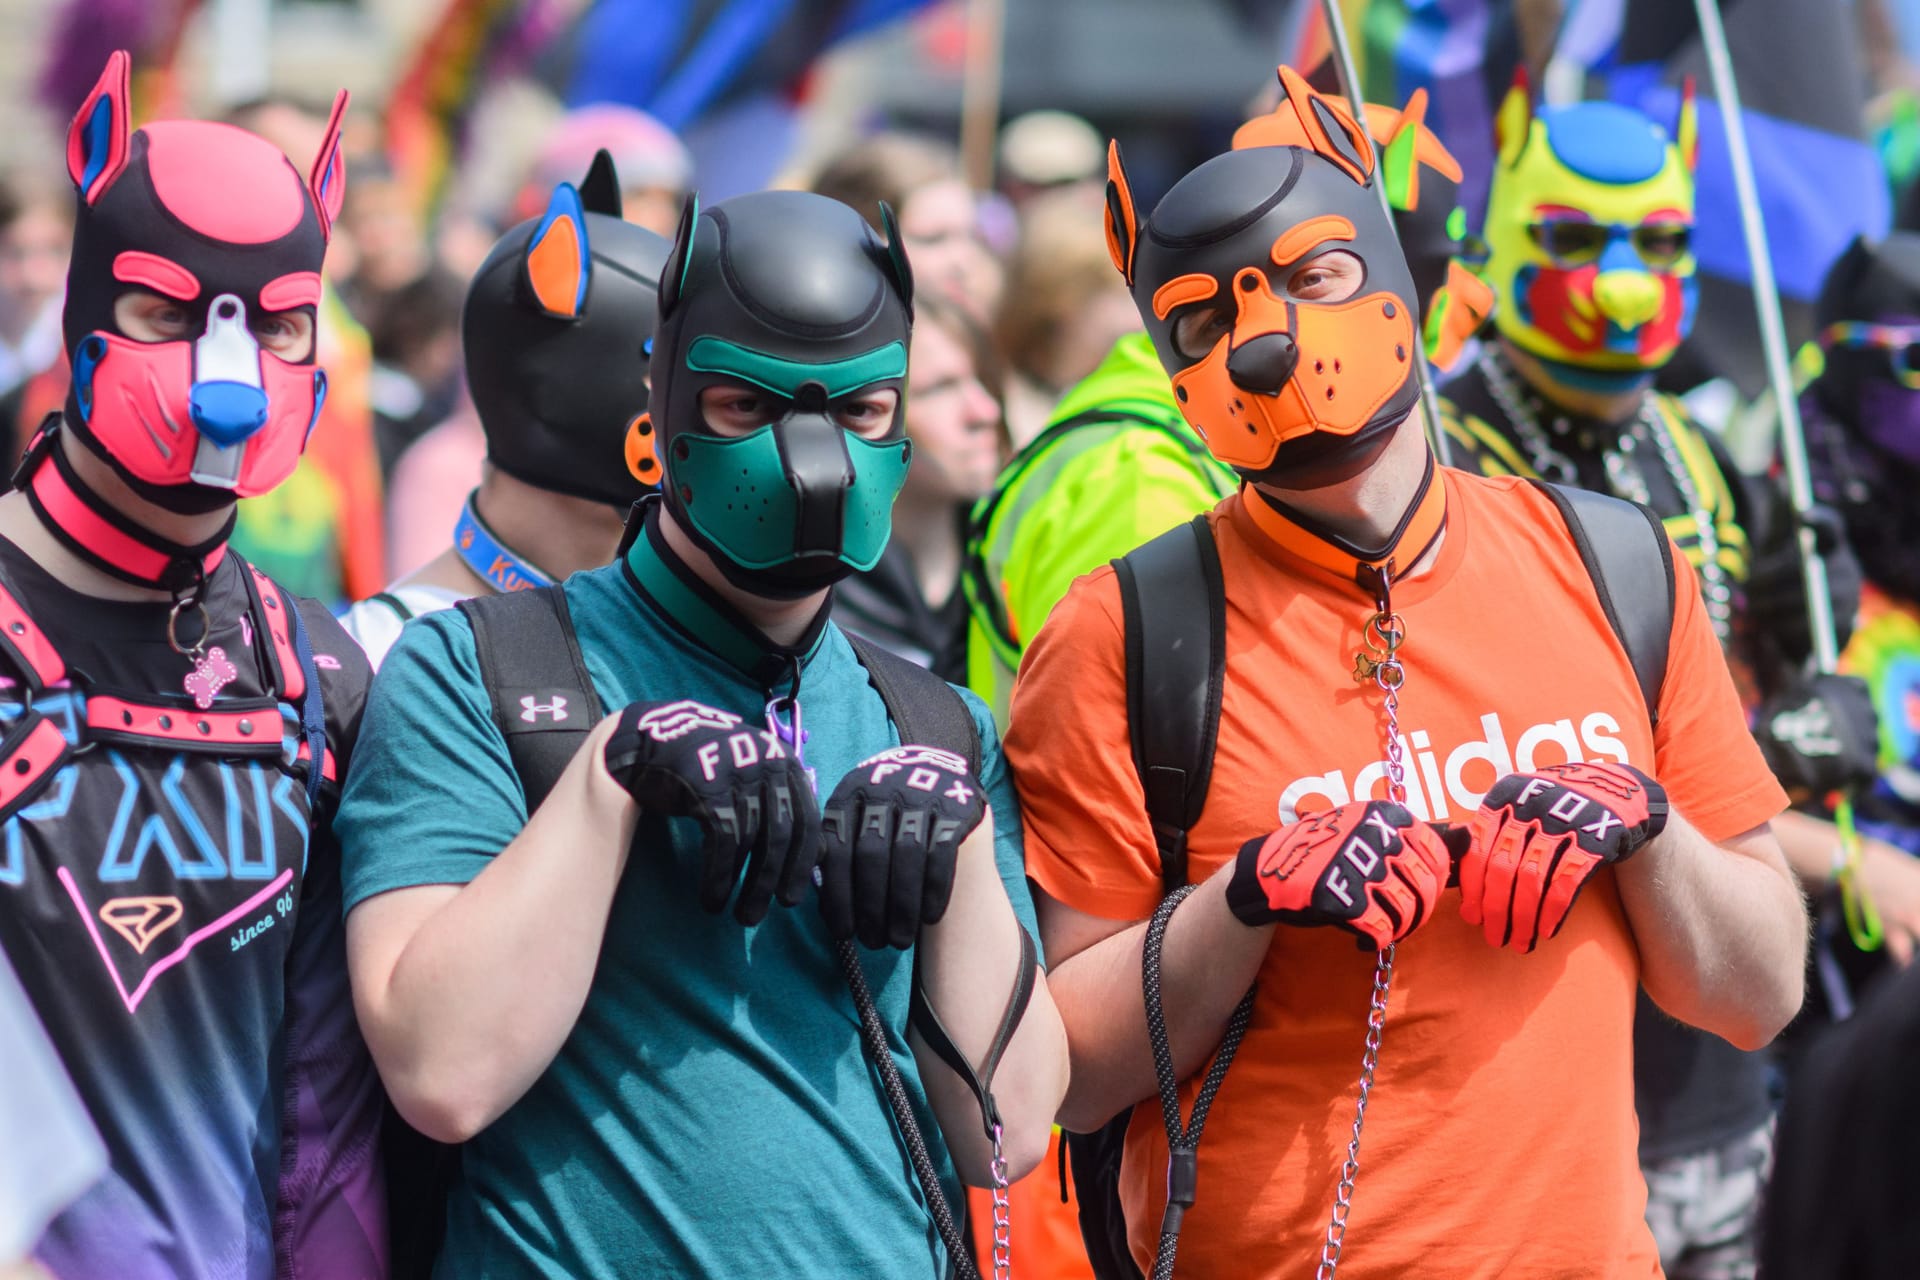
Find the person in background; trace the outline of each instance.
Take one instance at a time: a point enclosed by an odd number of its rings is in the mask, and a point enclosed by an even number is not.
[[[433,558],[349,611],[342,621],[378,667],[407,621],[467,598],[544,585],[612,561],[629,507],[658,484],[648,411],[649,351],[657,319],[658,281],[670,245],[664,238],[621,219],[620,185],[608,153],[600,152],[578,190],[569,182],[556,185],[543,216],[523,222],[500,239],[467,290],[459,324],[473,424],[462,414],[410,450],[396,475],[395,501],[443,514]],[[485,455],[454,464],[441,454],[475,436]],[[423,449],[434,473],[406,470]]]
[[[1803,396],[1801,406],[1816,499],[1837,511],[1866,578],[1858,624],[1842,656],[1841,669],[1866,680],[1880,718],[1879,777],[1856,798],[1856,821],[1867,838],[1863,843],[1863,882],[1885,928],[1887,955],[1900,965],[1910,962],[1920,941],[1920,806],[1920,508],[1913,499],[1920,491],[1920,362],[1920,232],[1896,231],[1877,244],[1857,239],[1828,272],[1814,312],[1823,365]]]
[[[1082,117],[1056,109],[1033,110],[1013,119],[1002,128],[997,147],[997,177],[1002,194],[1024,215],[1026,204],[1039,195],[1074,189],[1099,207],[1104,181],[1105,146],[1099,133]]]
[[[410,445],[451,415],[459,401],[461,389],[461,349],[460,316],[466,281],[436,267],[393,294],[370,332],[374,365],[369,385],[375,436],[383,481],[390,477],[395,462]]]
[[[62,357],[60,318],[67,260],[72,240],[72,216],[69,194],[19,174],[0,179],[0,400],[8,399],[36,374],[58,363]],[[18,448],[7,448],[7,462],[18,456]]]
[[[1004,283],[1003,267],[981,234],[976,196],[961,176],[957,154],[947,144],[918,135],[889,131],[858,142],[823,167],[812,183],[813,191],[850,205],[878,230],[882,203],[896,212],[919,290],[945,295],[979,325],[988,326],[999,303]]]
[[[375,440],[370,385],[374,361],[368,332],[349,310],[334,282],[353,276],[359,259],[351,234],[339,224],[329,245],[319,304],[320,361],[329,373],[328,391],[314,435],[289,481],[273,492],[241,502],[234,544],[258,565],[300,593],[338,606],[376,591],[387,578],[383,475]],[[327,112],[294,97],[274,96],[230,108],[224,122],[259,134],[297,161],[316,154],[328,126]]]
[[[411,191],[378,154],[356,165],[356,181],[341,223],[352,239],[355,254],[352,275],[339,278],[340,294],[357,320],[371,329],[391,295],[428,272],[435,259],[425,226]]]
[[[685,197],[693,183],[693,163],[689,151],[667,127],[643,111],[619,104],[597,103],[570,110],[549,132],[512,207],[517,220],[538,215],[554,186],[586,171],[598,151],[607,151],[620,177],[622,217],[663,237],[672,235]]]
[[[833,618],[843,628],[959,684],[965,680],[966,598],[960,587],[967,517],[973,502],[990,489],[1007,453],[999,403],[991,387],[990,352],[976,326],[955,306],[936,295],[918,297],[905,396],[906,434],[913,447],[913,462],[894,505],[892,537],[876,566],[845,579],[835,590]]]
[[[1122,282],[1117,279],[1106,254],[1102,229],[1103,207],[1096,191],[1070,187],[1033,196],[1021,210],[1019,241],[1008,265],[1007,284],[994,322],[994,338],[1008,365],[1006,392],[1008,429],[1016,449],[1038,436],[1062,395],[1093,371],[1121,337],[1138,330],[1138,315]]]

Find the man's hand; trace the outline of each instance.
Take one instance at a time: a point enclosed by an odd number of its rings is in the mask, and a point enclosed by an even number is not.
[[[1898,847],[1878,839],[1863,837],[1861,841],[1861,886],[1882,921],[1887,955],[1897,966],[1904,967],[1911,962],[1920,939],[1920,860]]]
[[[1668,806],[1664,788],[1636,768],[1612,763],[1570,763],[1501,778],[1487,794],[1471,822],[1471,843],[1460,864],[1461,914],[1466,923],[1481,925],[1489,945],[1531,952],[1542,938],[1557,935],[1584,884],[1599,867],[1623,861],[1664,830]]]
[[[836,941],[856,937],[869,948],[913,946],[922,925],[938,922],[944,914],[952,891],[960,843],[982,822],[987,800],[963,758],[943,749],[903,744],[866,760],[842,778],[822,810],[823,857],[820,911],[831,935]]]
[[[1789,794],[1801,801],[1872,782],[1878,770],[1878,720],[1868,685],[1857,677],[1825,674],[1798,682],[1767,702],[1756,721],[1755,738],[1769,767]]]
[[[1799,539],[1790,522],[1779,537],[1754,554],[1745,586],[1747,624],[1756,634],[1768,636],[1790,662],[1804,662],[1813,651]],[[1824,560],[1837,646],[1843,650],[1851,636],[1860,604],[1864,578],[1859,562],[1846,542],[1843,519],[1831,507],[1816,505],[1804,516],[1804,523],[1815,532],[1815,545]],[[1790,512],[1782,518],[1793,521]]]
[[[1236,917],[1251,927],[1277,923],[1312,926],[1331,925],[1356,934],[1362,950],[1379,950],[1400,941],[1428,918],[1449,877],[1451,857],[1441,835],[1397,803],[1367,800],[1324,810],[1244,844],[1239,852],[1227,890],[1227,902]]]
[[[700,886],[700,904],[710,912],[720,912],[747,870],[733,914],[742,925],[754,925],[766,916],[773,898],[790,907],[800,901],[819,855],[817,805],[803,767],[773,732],[746,724],[741,717],[689,700],[635,703],[624,709],[602,755],[607,772],[629,792],[645,813],[693,817],[703,828],[705,863]]]

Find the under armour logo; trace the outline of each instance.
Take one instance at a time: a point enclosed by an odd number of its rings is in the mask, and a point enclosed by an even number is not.
[[[541,715],[549,716],[556,722],[566,721],[569,717],[567,710],[568,701],[565,696],[556,694],[550,703],[540,703],[534,695],[523,696],[519,701],[522,708],[520,717],[524,722],[535,723]]]
[[[660,742],[672,741],[698,729],[726,730],[735,728],[742,722],[740,717],[691,700],[682,700],[654,708],[641,715],[635,729]]]

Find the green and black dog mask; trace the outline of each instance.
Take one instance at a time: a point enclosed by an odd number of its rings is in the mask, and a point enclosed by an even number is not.
[[[661,278],[659,326],[654,343],[651,418],[667,504],[679,523],[737,585],[761,595],[798,597],[876,564],[889,539],[892,505],[909,467],[904,396],[912,313],[912,278],[891,211],[884,210],[885,242],[847,205],[809,192],[769,191],[729,199],[704,210],[690,198]],[[774,398],[774,421],[740,437],[718,434],[703,419],[701,392],[718,385],[746,385]],[[875,440],[841,428],[829,407],[847,396],[888,388],[902,397],[889,431]]]

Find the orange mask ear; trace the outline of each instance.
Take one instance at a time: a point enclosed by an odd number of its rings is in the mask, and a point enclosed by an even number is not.
[[[1110,141],[1108,160],[1109,178],[1106,189],[1106,239],[1111,259],[1129,286],[1133,285],[1135,252],[1137,247],[1137,220],[1134,204],[1117,141]]]
[[[657,455],[655,434],[648,414],[643,413],[632,420],[627,431],[624,444],[625,461],[630,474],[644,485],[657,486],[662,478],[662,468]]]
[[[1375,166],[1374,150],[1366,131],[1355,121],[1345,103],[1317,93],[1293,68],[1282,65],[1277,70],[1281,83],[1283,98],[1280,110],[1290,107],[1304,135],[1303,144],[1344,170],[1358,183],[1367,184]]]
[[[345,171],[341,142],[341,133],[344,115],[349,99],[347,91],[341,90],[335,98],[321,145],[308,178],[309,189],[319,211],[323,234],[330,240],[332,228],[344,205]]]
[[[130,55],[122,49],[111,54],[94,88],[82,103],[71,124],[67,144],[67,168],[84,202],[91,206],[127,166],[131,128],[129,97]]]
[[[1524,65],[1516,69],[1515,78],[1504,99],[1496,117],[1496,138],[1499,162],[1504,167],[1511,168],[1517,161],[1528,140],[1533,115],[1529,80]]]
[[[1455,259],[1449,263],[1447,283],[1437,293],[1429,309],[1424,342],[1429,360],[1443,372],[1450,372],[1461,357],[1468,341],[1476,334],[1491,312],[1495,302],[1494,290]]]
[[[553,192],[545,213],[528,243],[523,260],[523,280],[529,297],[538,309],[553,318],[570,320],[580,317],[586,298],[591,267],[584,212],[578,193],[570,183],[560,183]]]

